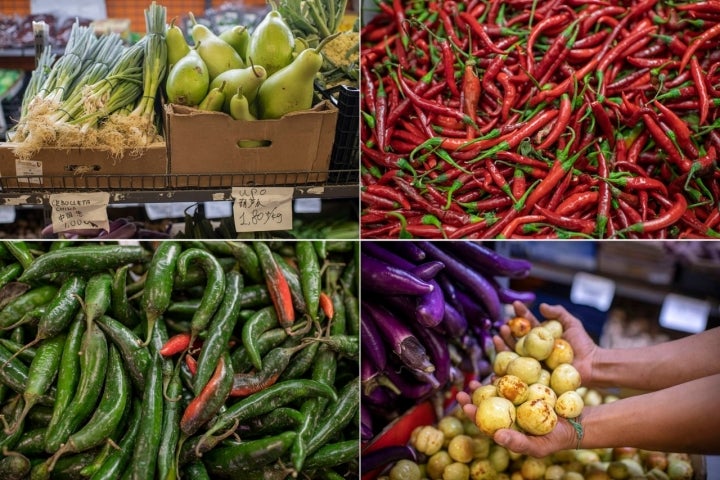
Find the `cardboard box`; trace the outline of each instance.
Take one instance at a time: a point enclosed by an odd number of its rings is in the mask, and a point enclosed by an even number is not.
[[[109,151],[100,149],[80,149],[43,148],[29,160],[18,159],[14,153],[15,143],[0,143],[0,184],[3,190],[30,190],[39,188],[60,189],[154,189],[167,187],[168,164],[166,143],[154,144],[136,154],[128,153],[120,157],[113,157]]]
[[[294,112],[275,120],[239,121],[222,112],[207,112],[184,106],[173,104],[165,105],[165,126],[170,162],[170,187],[225,187],[251,185],[279,186],[323,182],[327,179],[338,114],[338,109],[326,100],[309,110]],[[242,140],[261,140],[268,146],[251,148],[238,146]]]

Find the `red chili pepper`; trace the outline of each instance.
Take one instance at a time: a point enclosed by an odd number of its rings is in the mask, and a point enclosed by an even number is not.
[[[503,88],[504,92],[501,113],[501,121],[507,121],[510,115],[510,110],[515,107],[517,99],[517,89],[509,79],[508,75],[504,72],[500,72],[497,76],[498,81]]]
[[[595,190],[590,191],[586,191],[575,194],[568,197],[559,205],[555,211],[557,214],[564,215],[569,215],[575,212],[583,209],[590,205],[593,205],[597,203],[599,198],[599,192]]]
[[[662,102],[655,102],[654,104],[660,112],[662,118],[666,120],[670,127],[675,133],[679,144],[686,154],[692,157],[698,156],[698,150],[692,142],[692,133],[688,125],[669,108],[665,106]]]
[[[385,197],[397,203],[405,209],[410,209],[410,203],[401,193],[394,189],[386,185],[374,184],[376,185],[367,185],[363,187],[363,190],[371,194],[378,195],[378,196]]]
[[[522,225],[530,223],[546,221],[546,217],[542,215],[527,215],[523,216],[518,216],[512,219],[497,237],[507,239],[512,237],[517,229]]]
[[[697,90],[700,109],[700,114],[698,124],[703,125],[707,118],[709,110],[710,102],[706,84],[704,74],[696,56],[691,56],[690,63],[691,73]]]
[[[683,172],[687,172],[690,168],[691,162],[678,151],[662,129],[650,114],[644,113],[642,118],[650,134],[658,145],[665,151],[673,162],[680,167]]]
[[[332,300],[328,294],[322,291],[319,296],[319,304],[326,317],[331,320],[334,316],[334,308]]]
[[[720,35],[720,22],[704,32],[693,40],[684,53],[679,66],[679,71],[682,72],[687,65],[691,58],[695,53],[704,43],[709,41]]]
[[[484,29],[483,25],[480,24],[477,19],[466,12],[461,12],[457,15],[469,26],[471,30],[491,52],[498,54],[504,54],[505,52],[493,43]],[[495,6],[491,6],[492,9]],[[490,23],[494,23],[491,20]]]
[[[224,402],[223,398],[218,398],[218,395],[227,398],[227,392],[221,391],[224,385],[231,386],[227,381],[227,377],[232,374],[225,362],[225,357],[221,356],[212,377],[197,396],[190,402],[184,411],[180,422],[180,426],[182,431],[189,435],[193,433],[204,423],[202,419],[216,412],[208,412],[208,405],[211,403],[219,408]]]
[[[190,332],[184,332],[171,336],[166,342],[159,351],[162,356],[167,357],[181,353],[187,350],[190,344],[191,336]],[[196,339],[192,348],[200,348],[202,341],[201,339]]]
[[[642,233],[649,232],[654,232],[665,229],[679,221],[682,217],[687,207],[687,202],[685,198],[682,194],[678,193],[673,196],[672,206],[665,211],[665,212],[653,219],[631,225],[628,227],[628,231],[638,232]]]
[[[536,148],[539,150],[545,150],[549,148],[557,141],[568,126],[572,112],[572,103],[568,94],[562,94],[560,101],[558,116],[553,127],[550,131],[547,136]]]
[[[191,355],[186,353],[185,358],[185,362],[188,369],[193,376],[196,374],[197,370],[197,360]]]

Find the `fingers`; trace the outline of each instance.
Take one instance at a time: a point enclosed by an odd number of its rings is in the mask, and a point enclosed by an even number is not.
[[[564,329],[566,330],[580,322],[561,305],[551,305],[543,303],[539,308],[542,315],[548,319],[556,319],[562,324]]]
[[[471,403],[471,398],[469,394],[465,392],[460,392],[456,394],[456,399],[459,404],[464,407],[466,405],[470,403]]]
[[[506,324],[502,324],[499,329],[499,335],[493,336],[493,341],[495,348],[496,352],[514,349],[515,344],[515,340],[511,333],[510,328]]]
[[[504,447],[513,452],[520,454],[527,454],[529,447],[528,437],[520,432],[510,429],[500,429],[494,434],[493,439],[496,443]]]
[[[531,324],[534,326],[539,324],[539,322],[535,316],[525,304],[519,301],[516,301],[512,303],[516,317],[517,316],[523,317],[531,321]]]
[[[467,417],[473,420],[475,419],[477,410],[477,407],[471,403],[467,404],[464,404],[462,408]]]

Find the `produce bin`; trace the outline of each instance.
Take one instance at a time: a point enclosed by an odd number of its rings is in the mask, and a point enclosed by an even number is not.
[[[0,143],[0,184],[3,190],[10,190],[34,188],[100,189],[153,189],[166,187],[168,167],[167,150],[166,143],[157,143],[138,151],[127,151],[118,157],[111,154],[109,150],[76,148],[68,149],[45,147],[28,159],[18,157],[14,151],[16,145],[12,143]]]
[[[243,185],[266,185],[266,175],[278,172],[298,172],[297,175],[285,174],[275,178],[275,185],[289,185],[308,182],[325,182],[328,178],[328,170],[338,117],[338,109],[327,101],[322,101],[310,110],[290,113],[277,120],[238,121],[224,113],[203,111],[175,104],[165,105],[165,124],[171,187],[186,187],[184,174],[216,175],[200,178],[199,187],[219,187],[238,186],[232,182],[233,174],[242,174]],[[260,140],[269,144],[262,147],[240,147],[237,143],[244,140]]]

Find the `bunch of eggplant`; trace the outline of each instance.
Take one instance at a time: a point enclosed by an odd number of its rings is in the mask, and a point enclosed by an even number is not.
[[[506,279],[525,278],[530,272],[531,264],[525,260],[505,257],[486,245],[470,241],[436,242],[362,242],[361,259],[361,299],[362,345],[361,368],[362,390],[361,433],[364,440],[370,440],[389,422],[417,403],[431,399],[441,413],[445,392],[452,387],[462,388],[467,377],[481,378],[490,373],[493,350],[492,336],[505,320],[503,305],[518,301],[528,303],[534,300],[534,293],[517,291],[508,287]]]

